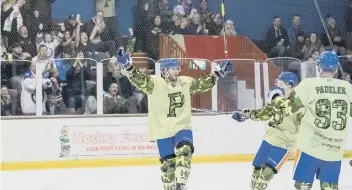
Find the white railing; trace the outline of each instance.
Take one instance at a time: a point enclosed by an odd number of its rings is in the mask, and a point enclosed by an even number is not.
[[[266,97],[268,93],[273,77],[270,77],[269,64],[275,65],[278,71],[291,71],[297,73],[302,80],[308,77],[318,77],[316,63],[313,61],[309,61],[303,62],[297,59],[286,57],[279,57],[266,60],[261,63],[255,60],[249,59],[231,59],[234,68],[233,71],[234,78],[230,82],[234,84],[226,84],[221,87],[217,85],[212,89],[210,102],[212,110],[227,109],[234,110],[246,107],[251,108],[260,108],[264,103],[268,101]],[[104,96],[103,91],[104,64],[109,64],[110,59],[106,59],[99,61],[84,58],[81,62],[95,64],[89,72],[90,76],[95,75],[96,90],[97,111],[97,115],[103,115]],[[178,60],[182,63],[182,67],[186,65],[188,72],[191,66],[195,71],[194,73],[205,73],[214,71],[215,66],[223,60],[215,60],[212,62],[206,59],[192,58],[181,58]],[[47,102],[42,102],[44,93],[43,88],[43,75],[37,74],[35,81],[35,98],[36,116],[41,116],[43,113],[43,104]],[[40,73],[47,72],[48,61],[38,61],[36,64],[36,69],[35,73]],[[155,65],[155,72],[157,76],[161,75],[159,62],[146,57],[135,57],[131,59],[145,59]],[[15,62],[28,65],[33,63],[29,61],[15,60],[10,62],[2,60],[1,65],[2,70],[5,63],[10,64]],[[55,67],[55,63],[59,61],[63,62],[66,61],[72,64],[79,59],[72,58],[70,59],[58,59],[50,60],[53,62],[52,67]],[[345,56],[340,59],[351,59],[351,57]],[[23,73],[16,78],[22,77],[21,82],[23,82]],[[244,77],[242,76],[253,76],[253,78]],[[20,100],[22,99],[21,94],[18,94]],[[263,81],[263,88],[261,85],[261,81]],[[11,71],[14,77],[15,72]],[[116,64],[116,62],[111,62],[111,64]],[[192,64],[187,66],[186,64]]]

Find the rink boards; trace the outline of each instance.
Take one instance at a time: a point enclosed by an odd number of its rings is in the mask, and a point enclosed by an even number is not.
[[[11,118],[2,118],[1,123],[1,170],[29,170],[42,169],[96,167],[153,165],[159,163],[157,145],[148,141],[147,116],[133,115],[128,117],[124,116],[55,117]],[[227,115],[198,115],[192,117],[192,124],[194,132],[194,140],[195,146],[194,163],[237,162],[244,162],[251,161],[261,142],[265,131],[265,123],[249,121],[238,123],[234,121]],[[352,141],[350,137],[346,146],[345,157],[352,157]],[[349,129],[349,136],[352,137],[352,129]]]

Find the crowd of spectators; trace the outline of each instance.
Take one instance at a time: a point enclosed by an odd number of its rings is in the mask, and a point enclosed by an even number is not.
[[[135,41],[129,40],[126,46],[118,30],[115,6],[115,1],[96,0],[96,13],[91,20],[82,21],[79,14],[69,15],[67,20],[59,21],[51,19],[51,4],[56,0],[3,0],[1,6],[1,115],[35,115],[36,107],[36,66],[42,71],[43,103],[43,114],[93,114],[97,113],[96,90],[96,63],[104,59],[103,83],[104,95],[104,114],[125,113],[148,113],[147,96],[132,85],[127,78],[121,75],[121,69],[116,63],[115,55],[117,49],[123,47],[136,52],[146,52],[148,57],[154,60],[159,60],[159,34],[204,35],[221,35],[226,31],[227,36],[237,36],[234,20],[226,20],[224,24],[221,15],[209,9],[207,0],[179,0],[178,4],[171,8],[167,0],[139,0],[134,10],[134,23],[132,35]],[[321,52],[328,48],[333,48],[340,55],[352,55],[352,10],[352,0],[350,6],[346,8],[345,14],[346,32],[341,32],[334,18],[328,15],[326,19],[328,33],[319,34],[315,32],[309,32],[304,29],[304,25],[309,23],[301,23],[299,14],[292,16],[292,24],[289,28],[282,27],[280,17],[274,17],[273,26],[267,31],[266,38],[258,46],[271,57],[291,57],[304,61],[315,61]],[[351,65],[345,64],[343,70],[348,73],[352,73]],[[348,63],[352,62],[351,58],[347,57],[341,61]],[[147,68],[140,68],[140,72],[146,73]],[[328,40],[331,35],[332,46]]]

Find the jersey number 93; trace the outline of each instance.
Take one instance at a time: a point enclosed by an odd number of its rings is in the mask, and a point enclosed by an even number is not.
[[[332,126],[335,130],[343,130],[346,128],[348,116],[348,111],[350,111],[351,115],[352,107],[351,110],[348,110],[348,103],[344,100],[334,100],[332,103],[330,100],[326,99],[320,99],[316,102],[315,107],[315,111],[317,116],[320,117],[315,119],[314,123],[316,127],[324,129],[327,129]],[[331,114],[336,113],[336,116]],[[352,106],[352,102],[350,106],[351,107]]]

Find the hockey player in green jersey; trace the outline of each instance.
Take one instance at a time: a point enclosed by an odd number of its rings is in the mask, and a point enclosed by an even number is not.
[[[204,92],[209,90],[215,85],[218,78],[223,77],[232,70],[231,61],[224,61],[217,65],[214,72],[203,77],[196,79],[185,76],[178,76],[180,72],[180,63],[175,59],[165,59],[160,61],[161,72],[163,76],[145,76],[133,67],[131,59],[128,54],[121,51],[118,56],[117,61],[124,69],[123,74],[126,75],[133,84],[148,95],[148,106],[149,110],[148,115],[149,140],[157,143],[160,156],[161,166],[161,178],[165,190],[183,190],[185,186],[191,171],[191,165],[192,155],[194,151],[192,130],[191,123],[191,95]]]
[[[321,54],[317,60],[320,75],[319,78],[309,78],[305,79],[293,90],[288,98],[279,98],[270,104],[271,110],[275,113],[285,117],[299,113],[300,115],[299,120],[300,126],[297,141],[296,159],[294,169],[295,188],[298,190],[311,190],[315,176],[320,182],[321,190],[338,190],[338,184],[345,144],[347,139],[348,129],[352,115],[352,86],[349,82],[341,80],[335,78],[339,63],[336,53],[331,51],[326,51]],[[255,112],[252,111],[245,113],[245,117],[251,117]]]
[[[265,106],[261,109],[255,110],[249,119],[256,121],[272,120],[268,124],[263,141],[254,159],[253,163],[254,169],[252,174],[251,185],[252,190],[263,190],[267,189],[269,183],[277,172],[278,173],[281,168],[290,157],[297,138],[298,128],[297,123],[295,123],[295,117],[293,116],[286,118],[280,115],[274,114],[271,110],[270,106]],[[271,102],[280,97],[288,97],[293,88],[297,86],[299,80],[295,74],[291,72],[282,72],[275,81],[275,86],[271,88],[268,97]],[[247,119],[239,112],[235,112],[232,119],[241,122]]]

